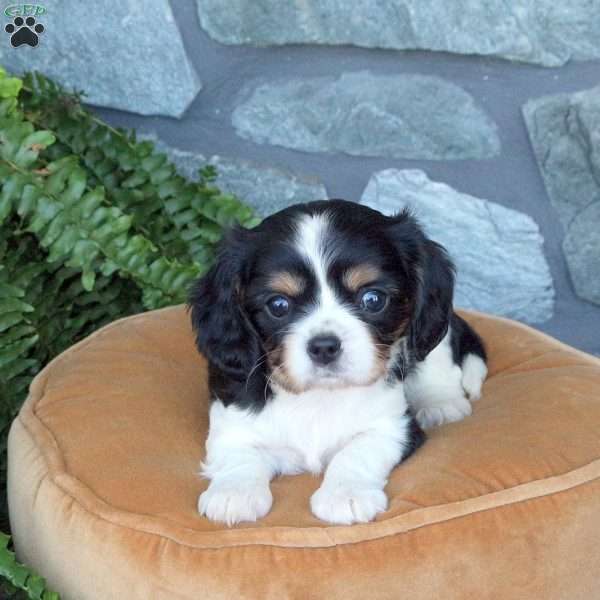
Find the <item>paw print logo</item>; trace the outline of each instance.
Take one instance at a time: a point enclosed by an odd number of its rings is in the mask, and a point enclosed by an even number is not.
[[[36,23],[35,18],[31,16],[26,18],[26,20],[19,16],[18,16],[13,19],[13,23],[10,23],[5,26],[5,30],[8,34],[12,34],[10,40],[11,45],[15,48],[24,44],[34,47],[38,45],[39,39],[39,35],[43,33],[45,28],[41,23]]]

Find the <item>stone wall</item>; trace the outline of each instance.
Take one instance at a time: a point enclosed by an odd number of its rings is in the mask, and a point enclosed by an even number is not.
[[[600,87],[600,2],[539,0],[523,3],[431,0],[288,0],[160,0],[87,3],[66,0],[44,4],[48,12],[38,19],[45,27],[37,47],[11,47],[7,33],[0,44],[0,62],[11,70],[40,69],[68,86],[83,90],[100,115],[115,125],[133,127],[156,140],[189,177],[208,162],[217,166],[219,186],[238,194],[264,215],[298,201],[343,196],[391,212],[411,205],[431,235],[447,246],[458,267],[457,304],[523,320],[583,349],[600,355]]]

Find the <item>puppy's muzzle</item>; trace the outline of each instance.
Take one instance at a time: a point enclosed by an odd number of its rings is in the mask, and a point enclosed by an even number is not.
[[[307,352],[311,359],[316,365],[323,366],[331,364],[338,358],[341,353],[341,341],[336,335],[322,335],[311,338],[307,345]]]

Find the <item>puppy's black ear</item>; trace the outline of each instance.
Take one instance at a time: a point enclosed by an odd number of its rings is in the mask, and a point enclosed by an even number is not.
[[[454,288],[454,267],[445,249],[440,245],[427,238],[418,222],[408,209],[398,215],[390,218],[392,226],[392,238],[400,259],[404,265],[409,285],[406,291],[413,296],[413,314],[409,329],[409,343],[412,356],[417,360],[423,360],[431,350],[437,346],[447,332],[451,316]]]
[[[233,402],[252,403],[251,398],[244,400],[240,397],[245,390],[251,395],[252,389],[258,389],[266,376],[264,370],[255,368],[263,352],[259,337],[243,309],[242,287],[251,247],[252,232],[241,228],[234,228],[226,235],[220,245],[215,264],[193,287],[189,299],[192,325],[195,331],[198,350],[208,359],[210,366],[211,384],[212,392],[226,403]],[[252,373],[255,385],[249,386],[249,377]]]
[[[447,333],[453,308],[454,278],[454,266],[445,249],[437,243],[425,238],[422,250],[422,260],[419,271],[420,283],[415,306],[414,316],[410,328],[410,343],[413,356],[418,360],[423,360],[431,350],[436,347]]]

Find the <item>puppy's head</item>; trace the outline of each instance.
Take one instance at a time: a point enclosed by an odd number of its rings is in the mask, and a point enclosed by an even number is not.
[[[339,200],[296,205],[269,217],[253,230],[236,229],[223,241],[216,264],[197,284],[191,296],[192,318],[199,348],[208,358],[211,368],[211,389],[225,403],[236,402],[243,406],[261,407],[275,386],[296,394],[310,389],[367,385],[394,372],[399,361],[422,360],[446,333],[452,304],[453,268],[443,248],[426,238],[413,217],[407,211],[390,218],[364,206]]]

